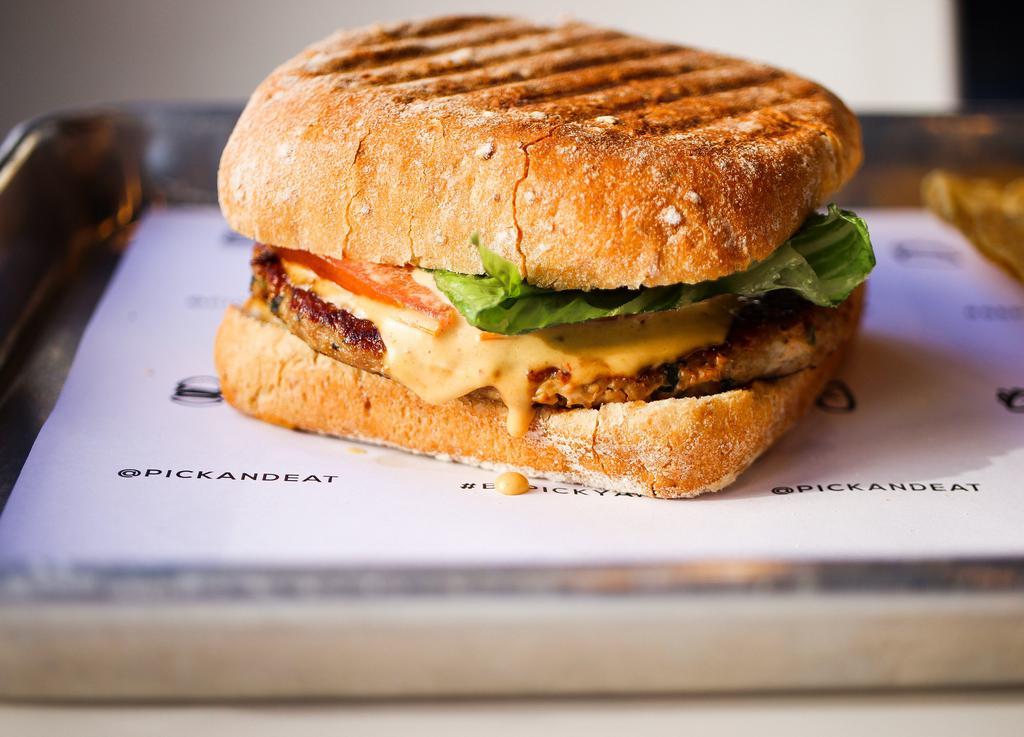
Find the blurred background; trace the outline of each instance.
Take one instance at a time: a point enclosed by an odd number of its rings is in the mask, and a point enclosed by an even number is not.
[[[447,12],[512,13],[545,20],[567,15],[685,44],[724,51],[786,67],[824,83],[860,112],[894,111],[929,112],[950,110],[974,92],[960,65],[967,26],[978,28],[978,20],[963,23],[965,16],[984,16],[996,3],[947,0],[796,0],[716,2],[712,0],[576,0],[456,1],[376,0],[367,3],[330,0],[81,0],[4,0],[0,37],[0,135],[24,119],[49,111],[129,100],[242,100],[276,64],[338,27]],[[994,27],[1012,27],[1002,9]],[[992,50],[991,40],[981,48]]]

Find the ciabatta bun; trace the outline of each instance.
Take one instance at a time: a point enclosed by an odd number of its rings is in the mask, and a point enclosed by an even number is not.
[[[478,231],[484,243],[515,262],[531,283],[563,289],[632,287],[702,281],[737,272],[766,257],[800,226],[808,214],[850,178],[862,158],[857,120],[837,98],[819,85],[771,67],[574,23],[551,28],[503,18],[455,17],[343,31],[315,44],[274,71],[253,94],[223,154],[219,176],[220,204],[232,228],[257,241],[334,256],[479,273],[482,268],[469,236]]]

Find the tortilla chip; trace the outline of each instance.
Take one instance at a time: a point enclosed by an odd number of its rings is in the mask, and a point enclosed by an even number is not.
[[[1024,178],[1018,178],[1006,184],[991,179],[969,178],[939,170],[928,173],[922,183],[922,196],[929,209],[958,228],[981,253],[1024,284]]]

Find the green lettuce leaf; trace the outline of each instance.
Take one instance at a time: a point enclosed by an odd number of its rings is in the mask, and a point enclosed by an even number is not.
[[[484,247],[475,234],[471,242],[478,248],[486,276],[468,275],[439,270],[434,272],[435,283],[471,325],[486,331],[513,335],[562,324],[576,323],[594,319],[675,309],[721,294],[755,297],[777,289],[790,289],[817,305],[834,307],[839,304],[864,280],[876,263],[866,225],[855,213],[830,205],[826,214],[813,214],[794,235],[767,258],[747,270],[712,281],[635,289],[557,291],[533,286],[524,281],[514,264]]]

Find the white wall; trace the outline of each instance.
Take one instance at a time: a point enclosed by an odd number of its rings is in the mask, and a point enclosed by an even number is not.
[[[652,0],[515,0],[427,1],[261,0],[2,0],[0,14],[0,134],[17,121],[46,111],[112,101],[149,99],[241,100],[275,64],[337,27],[451,11],[508,13],[553,19],[565,14],[687,44],[730,52],[787,67],[825,83],[860,111],[946,109],[956,101],[952,0],[678,0],[669,3]]]

